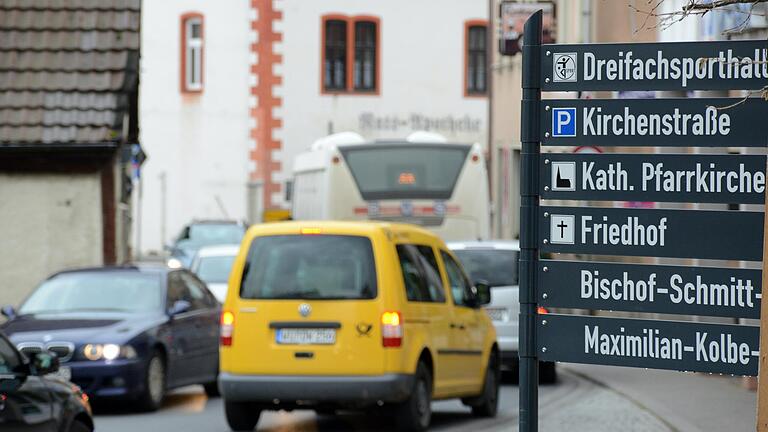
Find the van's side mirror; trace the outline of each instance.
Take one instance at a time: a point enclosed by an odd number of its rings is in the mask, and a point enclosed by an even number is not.
[[[473,290],[475,294],[475,302],[476,306],[481,306],[486,305],[491,303],[491,288],[489,284],[485,281],[476,281]]]
[[[31,361],[32,373],[37,376],[42,376],[57,372],[59,369],[60,365],[58,357],[54,354],[46,351],[47,352],[38,352],[32,355]]]
[[[169,307],[168,311],[168,315],[172,317],[186,312],[191,309],[191,303],[185,300],[177,300],[174,304]]]
[[[0,313],[4,316],[9,319],[13,319],[16,315],[16,312],[13,306],[9,305],[7,305],[2,307],[2,309],[0,309]]]

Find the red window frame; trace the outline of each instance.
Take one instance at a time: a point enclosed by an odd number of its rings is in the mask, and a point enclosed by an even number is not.
[[[327,14],[322,16],[320,31],[321,35],[320,56],[320,94],[331,95],[379,95],[381,87],[380,73],[381,57],[381,21],[379,17],[368,15],[349,16],[340,14]],[[343,90],[339,89],[325,89],[326,36],[326,23],[329,21],[345,21],[347,30],[346,39],[345,87]],[[355,40],[355,33],[356,23],[367,22],[374,24],[375,28],[374,84],[374,88],[370,90],[364,89],[355,89],[354,84]]]
[[[181,15],[180,20],[180,89],[182,93],[202,93],[204,86],[204,74],[205,32],[204,34],[205,26],[204,17],[202,13],[196,12],[188,12]],[[200,52],[200,83],[199,88],[192,88],[188,87],[187,76],[187,53],[188,49],[187,42],[187,24],[190,19],[199,19],[200,23],[200,37],[201,41]]]
[[[463,74],[464,78],[463,83],[463,93],[465,97],[476,97],[483,98],[488,96],[488,83],[490,72],[488,69],[487,64],[489,57],[489,51],[488,36],[489,28],[487,20],[475,19],[477,20],[467,20],[464,24],[464,34],[463,55],[464,59],[463,66],[464,67]],[[470,30],[473,27],[478,27],[480,26],[485,27],[486,31],[486,84],[484,92],[469,92],[469,52],[470,48],[469,44]]]

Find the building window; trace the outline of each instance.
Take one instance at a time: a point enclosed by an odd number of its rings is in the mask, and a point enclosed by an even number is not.
[[[201,14],[195,13],[182,15],[181,30],[182,47],[181,82],[182,92],[201,92],[203,88],[203,18]]]
[[[370,17],[350,17],[334,15],[323,17],[322,78],[322,91],[329,93],[352,93],[369,94],[378,92],[379,22],[378,18]]]
[[[484,22],[470,22],[466,24],[465,33],[465,54],[466,58],[465,83],[465,95],[485,95],[487,92],[487,24]]]

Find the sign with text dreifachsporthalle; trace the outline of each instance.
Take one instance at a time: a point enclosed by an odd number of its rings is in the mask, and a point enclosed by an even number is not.
[[[683,371],[721,373],[751,376],[757,376],[759,357],[759,327],[735,325],[653,320],[608,318],[546,314],[538,316],[538,334],[539,360],[665,369]]]
[[[768,85],[768,40],[741,41],[623,44],[589,44],[541,45],[541,90],[548,91],[616,90],[620,91],[635,90],[725,90],[729,89],[756,90]]]
[[[763,212],[738,211],[627,209],[616,208],[541,206],[539,212],[539,239],[541,252],[585,254],[714,259],[758,261],[762,260],[763,230]]]
[[[766,157],[762,155],[660,154],[584,154],[553,153],[543,155],[540,162],[540,176],[541,198],[548,199],[665,202],[682,202],[763,204],[765,199],[766,173]]]
[[[759,319],[762,290],[761,271],[754,269],[612,263],[577,261],[542,260],[539,264],[539,271],[537,277],[539,304],[548,307],[689,315],[714,316]]]
[[[745,147],[768,147],[768,128],[759,127],[768,117],[768,102],[760,98],[676,98],[672,99],[599,99],[577,100],[545,100],[541,102],[541,139],[542,145],[563,146],[593,145],[598,146],[684,146],[703,147],[722,146]]]

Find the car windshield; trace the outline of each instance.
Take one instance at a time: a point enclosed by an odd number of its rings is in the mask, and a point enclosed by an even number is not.
[[[230,256],[214,256],[200,257],[197,265],[195,271],[199,278],[208,283],[223,283],[227,282],[235,258],[234,254]]]
[[[473,281],[485,280],[490,286],[511,286],[518,285],[518,252],[511,250],[489,249],[464,249],[454,251]]]
[[[177,242],[177,247],[184,249],[198,249],[204,246],[224,244],[239,244],[245,232],[245,228],[239,224],[227,223],[218,224],[210,223],[203,224],[194,224],[183,231]]]
[[[159,275],[141,273],[133,271],[77,272],[60,274],[46,281],[38,287],[19,309],[20,314],[63,313],[92,311],[141,312],[156,310],[161,308],[162,293]]]
[[[377,287],[372,247],[369,239],[357,236],[329,235],[282,235],[259,237],[252,244],[248,255],[241,288],[241,297],[255,299],[375,299]]]

